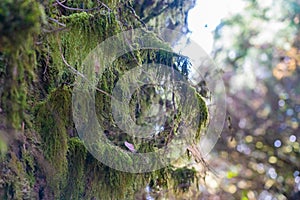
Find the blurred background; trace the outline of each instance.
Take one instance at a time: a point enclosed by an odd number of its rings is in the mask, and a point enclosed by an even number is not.
[[[299,77],[300,71],[300,34],[299,30],[300,16],[300,0],[236,0],[212,1],[198,0],[195,7],[189,13],[188,26],[191,31],[189,35],[191,39],[201,45],[206,52],[211,55],[223,74],[223,78],[227,93],[227,121],[221,136],[213,151],[207,159],[215,172],[205,178],[200,198],[205,199],[238,199],[247,200],[300,199],[300,129],[299,125],[300,119],[300,81]]]

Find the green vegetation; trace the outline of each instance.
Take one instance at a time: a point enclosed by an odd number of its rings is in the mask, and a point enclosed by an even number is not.
[[[101,42],[112,35],[131,28],[146,26],[133,10],[132,2],[118,0],[106,2],[82,1],[68,1],[60,3],[61,1],[5,0],[0,2],[0,113],[1,117],[0,126],[0,153],[1,157],[0,188],[0,199],[132,199],[148,185],[159,190],[166,188],[177,188],[181,184],[189,183],[194,181],[196,174],[193,169],[180,169],[168,167],[150,173],[140,174],[133,174],[117,171],[102,164],[89,153],[83,143],[78,137],[72,118],[72,90],[76,75],[81,70],[83,59]],[[172,66],[184,76],[188,75],[188,59],[168,52],[152,50],[137,50],[119,57],[103,74],[97,86],[106,93],[111,93],[115,83],[124,73],[140,64],[154,62]],[[191,8],[192,4],[183,4],[183,1],[176,1],[176,4],[172,3],[160,13],[147,14],[152,9],[145,9],[141,10],[151,24],[157,26],[162,24],[167,15],[170,19],[169,24],[179,29],[184,26],[187,11]],[[97,91],[95,98],[98,121],[109,130],[113,130],[114,125],[109,96]],[[138,151],[145,152],[155,150],[159,145],[152,141],[140,141],[130,137],[120,130],[116,128],[114,137],[108,139],[116,141],[116,145],[125,150],[124,141],[128,141],[139,146]],[[199,128],[205,127],[207,119],[207,111],[206,106],[202,98],[198,96],[200,111],[199,117],[200,121]],[[149,99],[138,100],[137,96],[133,98],[133,104],[140,104],[146,107],[150,105]],[[176,128],[172,131],[162,133],[160,139],[166,142],[170,134],[176,134]],[[177,10],[180,6],[183,18],[177,21]],[[181,115],[177,114],[175,118],[175,128],[179,124]],[[155,88],[150,88],[149,96],[155,96]],[[162,43],[158,37],[150,38],[157,43]],[[159,10],[159,4],[157,0],[155,10]],[[192,139],[199,139],[199,134],[196,135]],[[12,140],[6,144],[6,137]],[[184,190],[189,189],[187,184]],[[166,125],[170,125],[170,119]]]

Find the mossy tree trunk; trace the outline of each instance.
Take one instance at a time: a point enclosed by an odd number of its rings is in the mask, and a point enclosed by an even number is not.
[[[143,189],[148,185],[155,189],[170,188],[187,190],[190,185],[195,181],[196,173],[194,169],[167,167],[150,173],[140,174],[133,174],[117,171],[104,165],[93,157],[87,150],[77,135],[72,118],[72,91],[77,69],[90,51],[107,38],[119,32],[133,28],[148,26],[165,26],[179,30],[186,26],[187,11],[193,6],[194,1],[177,0],[173,1],[127,1],[123,0],[105,1],[63,1],[5,0],[0,3],[0,135],[1,170],[0,175],[0,199],[136,199],[141,198]],[[176,60],[176,56],[157,51],[151,51],[141,50],[129,55],[125,55],[115,62],[113,66],[105,72],[98,86],[110,94],[115,81],[129,69],[123,69],[124,63],[134,60],[133,55],[140,62],[158,61],[164,64]],[[114,125],[108,113],[110,105],[107,97],[102,93],[97,93],[96,109],[99,119],[109,129]],[[186,75],[186,70],[182,69],[181,74]],[[140,63],[131,63],[132,68]],[[203,122],[208,117],[204,112]]]

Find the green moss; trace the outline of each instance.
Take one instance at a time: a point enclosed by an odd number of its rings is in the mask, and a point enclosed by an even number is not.
[[[194,181],[196,176],[196,170],[194,169],[190,169],[186,167],[182,168],[175,169],[172,173],[172,178],[174,181],[174,189],[175,191],[179,191],[179,190],[184,192],[188,190],[191,185]]]
[[[4,0],[0,2],[0,31],[1,35],[0,40],[0,51],[9,52],[15,52],[14,48],[18,47],[21,44],[26,41],[29,36],[34,33],[38,33],[40,28],[41,23],[45,20],[44,10],[40,4],[34,0],[26,0],[22,1],[18,0]]]
[[[6,154],[8,150],[8,148],[6,142],[5,142],[3,137],[4,133],[0,130],[0,162],[4,159]]]
[[[7,114],[8,124],[15,128],[21,128],[21,123],[25,120],[25,116],[24,111],[27,105],[26,103],[27,89],[26,91],[27,83],[23,80],[28,80],[28,81],[32,80],[33,76],[33,69],[35,62],[35,55],[32,51],[28,51],[29,46],[22,46],[13,53],[9,55],[6,54],[5,56],[7,60],[7,65],[6,70],[4,76],[5,81],[4,90],[2,96],[2,104],[4,112]],[[27,53],[22,53],[25,51]]]
[[[87,154],[84,173],[85,175],[85,191],[81,199],[93,199],[91,198],[99,199],[133,199],[134,197],[135,191],[139,190],[142,187],[146,185],[146,180],[143,174],[135,174],[127,173],[115,170],[108,167],[104,165],[98,161],[91,155]]]
[[[155,172],[150,173],[150,180],[149,185],[154,189],[158,189],[158,190],[162,189],[166,189],[170,188],[171,185],[170,180],[170,175],[171,169],[170,167],[166,167],[159,170],[153,171]]]
[[[68,163],[68,173],[67,184],[61,199],[82,199],[84,191],[85,185],[85,176],[84,172],[87,153],[87,151],[85,147],[80,139],[76,137],[74,137],[69,139],[68,144],[68,151],[67,155]]]
[[[10,188],[12,192],[8,195],[12,195],[13,198],[18,199],[22,199],[22,188],[21,181],[23,173],[22,174],[23,170],[22,163],[19,161],[14,153],[11,153],[11,159],[8,165],[11,170],[17,175],[9,177],[12,178],[9,186],[7,187]]]
[[[35,172],[35,163],[33,155],[31,155],[29,151],[24,148],[22,148],[22,157],[21,162],[22,160],[23,165],[25,165],[26,174],[26,178],[29,182],[30,187],[34,187],[33,186],[35,182],[35,176],[34,178]]]
[[[27,82],[25,81],[30,81],[33,77],[33,69],[36,63],[35,60],[35,53],[33,49],[33,36],[36,36],[39,32],[40,27],[44,17],[43,9],[38,2],[31,0],[22,1],[16,0],[5,0],[0,2],[0,50],[3,54],[4,59],[6,60],[6,65],[4,69],[1,65],[1,70],[4,76],[5,83],[2,95],[1,93],[2,105],[5,113],[7,113],[8,123],[14,128],[20,128],[21,124],[25,117],[24,112],[26,108]]]
[[[52,21],[45,28],[51,33],[42,33],[37,37],[43,16],[43,10],[38,3],[32,0],[21,1],[15,0],[4,0],[0,5],[0,30],[1,34],[0,45],[1,58],[0,63],[0,83],[5,83],[4,87],[0,85],[1,105],[13,126],[19,128],[26,117],[25,110],[32,112],[28,104],[35,106],[36,112],[33,120],[42,140],[34,145],[41,145],[41,151],[48,162],[44,162],[47,185],[41,187],[41,191],[46,191],[49,186],[56,199],[134,199],[134,193],[152,182],[151,186],[161,188],[170,188],[173,177],[178,185],[192,179],[187,172],[173,172],[169,167],[147,174],[131,174],[118,171],[103,165],[89,154],[80,139],[76,137],[69,138],[69,130],[73,128],[71,108],[71,88],[61,85],[72,85],[75,79],[75,72],[64,63],[62,57],[73,67],[77,70],[81,70],[81,64],[91,50],[107,38],[123,30],[140,25],[129,8],[124,6],[126,2],[117,0],[111,1],[101,1],[113,9],[109,12],[104,6],[99,12],[81,12],[67,10],[55,4],[55,0],[43,2],[47,7],[47,16],[66,24],[66,30],[56,31],[60,26]],[[29,192],[37,179],[35,169],[41,168],[28,150],[22,149],[19,156],[12,152],[8,167],[12,173],[5,177],[6,190],[5,199],[33,199]],[[116,82],[124,73],[142,63],[154,62],[172,66],[173,62],[178,61],[178,56],[163,51],[145,50],[138,50],[120,57],[103,73],[98,86],[110,94]],[[97,92],[96,97],[96,106],[99,123],[109,130],[115,127],[111,112],[110,97]],[[99,5],[94,1],[88,0],[77,1],[67,1],[65,5],[76,8],[92,8]],[[136,145],[141,141],[130,137],[120,130],[117,130],[118,140],[126,140]],[[146,143],[140,145],[139,151],[146,152],[155,150],[153,143]],[[153,35],[153,37],[141,38],[152,44],[167,47]],[[187,75],[188,65],[174,66],[182,75]],[[37,72],[39,82],[35,85],[31,85],[36,76],[33,72]],[[205,120],[207,116],[204,111],[199,115],[200,121]],[[15,12],[16,18],[11,18],[7,10]],[[124,161],[130,165],[131,158],[123,156]],[[204,108],[204,103],[200,101],[200,109]],[[148,101],[143,107],[149,107]],[[9,39],[10,35],[17,36]],[[39,48],[33,44],[40,44]],[[36,59],[36,51],[38,55],[38,61]],[[34,97],[38,92],[38,99]],[[18,48],[10,48],[14,45]],[[34,68],[38,62],[38,68]],[[182,117],[178,114],[178,120]],[[39,158],[41,162],[45,158]],[[38,102],[41,98],[43,102]]]
[[[66,87],[61,87],[51,92],[51,93],[45,102],[42,103],[38,106],[36,118],[37,126],[40,132],[42,141],[42,147],[44,154],[46,158],[51,164],[53,168],[57,172],[51,177],[47,177],[47,180],[55,192],[55,195],[60,196],[60,190],[65,187],[66,181],[67,167],[68,136],[67,131],[69,127],[72,127],[71,120],[71,94],[70,90]]]
[[[18,200],[31,199],[32,193],[31,187],[29,181],[28,182],[25,166],[25,164],[20,161],[15,153],[11,152],[10,152],[8,156],[8,160],[7,165],[2,166],[1,179],[1,180],[5,182],[5,184],[3,188],[4,190],[4,194],[1,199],[14,199]]]
[[[81,12],[79,13],[74,13],[67,16],[62,16],[61,20],[65,23],[70,26],[75,26],[80,29],[89,29],[90,27],[90,21],[93,20],[94,16],[94,15],[86,13],[87,12]]]
[[[199,111],[197,116],[199,120],[200,124],[199,122],[197,133],[195,137],[197,141],[201,140],[201,133],[206,127],[208,123],[209,118],[209,114],[207,106],[203,98],[199,93],[195,91],[195,95],[198,101],[198,106],[199,104],[198,111]]]
[[[63,83],[71,84],[74,83],[76,72],[72,70],[75,69],[81,72],[82,68],[81,63],[91,51],[99,44],[108,37],[113,35],[118,32],[118,24],[113,13],[105,15],[101,15],[98,13],[92,14],[84,12],[74,13],[69,15],[60,17],[60,21],[68,27],[68,31],[63,31],[58,34],[51,34],[46,36],[46,48],[43,49],[41,59],[49,65],[44,67],[43,74],[49,74],[50,89],[58,86]],[[63,61],[62,56],[65,58],[66,62],[71,65],[73,69],[69,68],[67,66]]]

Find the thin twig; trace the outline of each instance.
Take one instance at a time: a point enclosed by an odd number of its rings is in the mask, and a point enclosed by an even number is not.
[[[192,154],[195,159],[196,163],[201,163],[202,166],[205,167],[205,171],[209,171],[213,173],[216,176],[218,176],[217,172],[213,169],[211,167],[204,159],[202,155],[202,154],[198,148],[195,144],[194,144],[187,146],[187,150],[192,153]]]
[[[134,9],[131,5],[128,5],[129,3],[129,1],[127,5],[126,3],[123,5],[128,8],[131,12],[134,17],[142,24],[143,24],[144,27],[148,27],[146,25],[140,18],[136,13]]]
[[[65,0],[64,0],[59,3],[65,3],[67,1]],[[51,5],[56,6],[57,6],[57,3],[54,3]]]
[[[101,9],[103,7],[104,7],[110,11],[112,10],[106,5],[100,1],[97,2],[101,3],[101,5],[97,7],[93,8],[85,9],[79,8],[75,8],[64,5],[63,3],[58,0],[56,0],[57,4],[64,8],[68,10],[77,11],[81,11],[88,12]]]
[[[43,32],[46,33],[50,33],[62,31],[67,29],[67,27],[61,27],[63,28],[59,28],[51,30],[50,30],[43,28],[42,29]]]
[[[96,1],[99,3],[104,7],[110,12],[111,10],[108,6],[99,0]]]
[[[50,20],[56,23],[61,26],[66,27],[66,25],[53,18],[49,17],[49,21]]]

